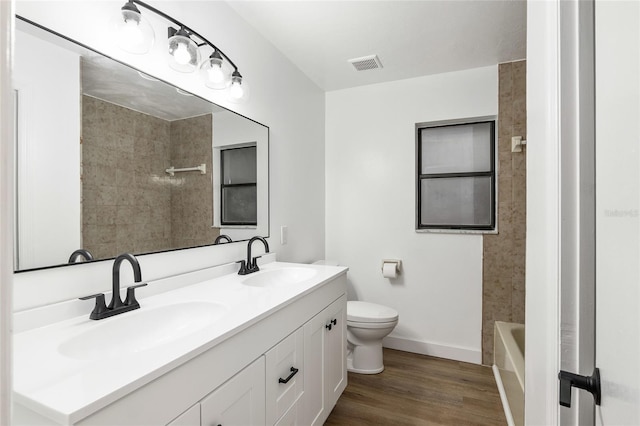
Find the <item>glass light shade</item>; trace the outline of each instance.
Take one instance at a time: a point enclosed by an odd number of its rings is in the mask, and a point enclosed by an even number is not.
[[[229,86],[230,78],[229,71],[220,55],[214,53],[200,64],[199,70],[200,76],[206,86],[213,89],[224,89]]]
[[[183,30],[180,30],[173,36],[168,39],[168,58],[169,64],[174,70],[187,73],[195,71],[199,62],[199,52],[198,47],[194,41],[184,34]]]
[[[244,88],[243,88],[241,83],[239,82],[233,82],[230,87],[229,91],[229,95],[233,98],[238,99],[242,98],[244,94]]]
[[[227,93],[227,98],[230,102],[235,103],[244,103],[248,98],[250,93],[249,86],[239,73],[236,70],[232,75],[231,85],[229,87]]]
[[[123,8],[120,13],[116,21],[117,41],[117,45],[122,49],[127,52],[135,54],[144,54],[150,51],[155,39],[155,35],[152,26],[142,16],[138,11]]]

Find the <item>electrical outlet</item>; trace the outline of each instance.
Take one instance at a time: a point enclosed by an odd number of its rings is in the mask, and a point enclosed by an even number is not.
[[[286,226],[281,226],[281,233],[280,237],[281,241],[281,245],[286,245],[288,241],[288,227]]]

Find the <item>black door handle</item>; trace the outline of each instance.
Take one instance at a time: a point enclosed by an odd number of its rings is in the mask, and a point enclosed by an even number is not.
[[[300,370],[291,366],[290,372],[291,370],[291,374],[285,379],[281,378],[279,378],[279,383],[285,384],[289,382],[297,373]]]
[[[601,396],[601,386],[599,369],[596,367],[591,376],[583,376],[560,370],[558,377],[560,382],[560,392],[559,401],[560,405],[567,407],[571,407],[571,388],[575,387],[589,391],[593,395],[595,404],[600,406]]]

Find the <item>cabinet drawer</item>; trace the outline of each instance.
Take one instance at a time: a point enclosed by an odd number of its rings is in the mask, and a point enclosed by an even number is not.
[[[304,385],[304,378],[303,351],[304,337],[302,327],[284,339],[265,354],[266,364],[266,415],[267,425],[273,425],[290,409],[303,393]]]
[[[231,425],[260,425],[265,423],[265,410],[264,357],[261,357],[218,388],[200,402],[202,426]]]

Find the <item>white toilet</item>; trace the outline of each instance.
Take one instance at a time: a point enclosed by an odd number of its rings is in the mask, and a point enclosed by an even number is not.
[[[382,341],[394,328],[398,322],[398,312],[391,308],[373,303],[358,301],[347,301],[347,341],[348,345],[347,362],[347,371],[363,374],[376,374],[384,371]]]
[[[376,374],[384,371],[382,341],[398,324],[398,312],[392,308],[372,303],[360,301],[347,301],[347,371],[363,374]],[[313,263],[319,265],[339,266],[338,262],[327,260],[320,260]]]

